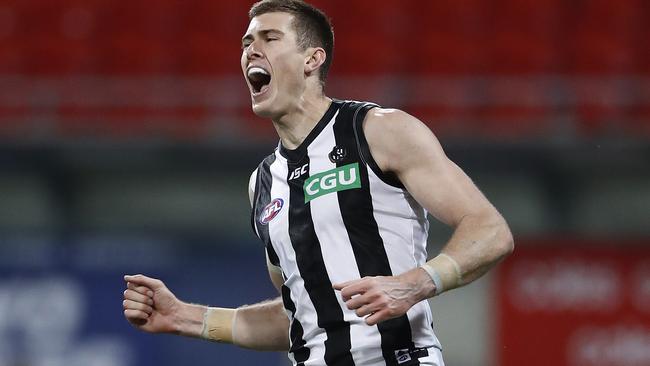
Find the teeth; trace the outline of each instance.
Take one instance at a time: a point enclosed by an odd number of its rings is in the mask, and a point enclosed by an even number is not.
[[[252,68],[248,69],[248,73],[247,73],[250,77],[250,75],[258,73],[258,74],[269,75],[269,74],[267,71],[260,67],[250,67]]]

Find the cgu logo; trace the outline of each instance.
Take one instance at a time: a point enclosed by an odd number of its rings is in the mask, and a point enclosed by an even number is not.
[[[267,206],[265,206],[259,218],[259,222],[264,225],[268,224],[272,220],[278,215],[281,210],[283,206],[284,202],[281,198],[276,198],[270,202]]]
[[[317,174],[308,178],[305,182],[303,187],[305,200],[305,203],[324,195],[331,193],[345,190],[361,188],[361,182],[359,172],[359,163],[353,163]]]

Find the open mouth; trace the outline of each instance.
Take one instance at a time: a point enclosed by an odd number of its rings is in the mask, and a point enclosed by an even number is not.
[[[270,84],[271,78],[270,73],[266,70],[260,67],[255,66],[249,68],[247,72],[247,76],[253,92],[253,94],[259,94],[264,91],[266,87]]]

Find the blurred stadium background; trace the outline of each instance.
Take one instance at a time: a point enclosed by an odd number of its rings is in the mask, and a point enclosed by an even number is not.
[[[275,296],[265,272],[263,249],[250,232],[246,188],[249,173],[278,142],[270,122],[256,118],[250,111],[248,93],[239,69],[240,43],[252,1],[169,0],[0,0],[0,366],[286,365],[285,354],[253,352],[169,336],[150,336],[131,329],[122,316],[122,274],[142,272],[163,278],[182,300],[233,307]],[[357,98],[407,110],[430,125],[450,154],[470,175],[510,222],[518,245],[514,255],[493,274],[468,287],[431,301],[448,365],[650,366],[650,31],[650,2],[643,0],[542,0],[312,1],[332,16],[337,38],[328,94],[340,98]],[[451,231],[433,223],[431,254],[439,249]]]

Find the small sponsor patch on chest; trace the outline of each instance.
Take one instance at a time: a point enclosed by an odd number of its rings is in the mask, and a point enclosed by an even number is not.
[[[321,196],[340,191],[362,188],[358,163],[353,163],[323,172],[314,175],[305,180],[303,187],[305,203],[309,202]]]

